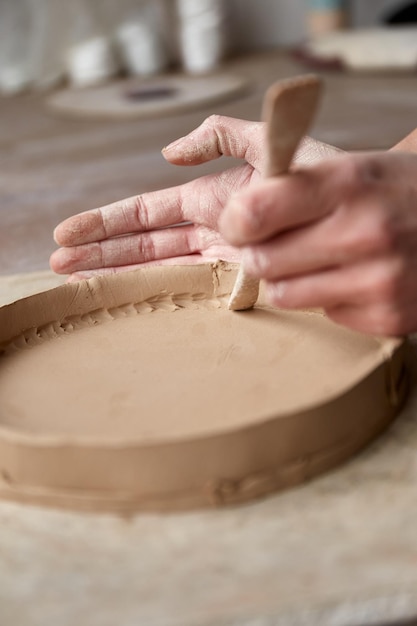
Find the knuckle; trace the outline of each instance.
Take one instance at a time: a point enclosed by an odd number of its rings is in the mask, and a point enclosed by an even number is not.
[[[149,217],[148,210],[146,204],[142,195],[138,195],[135,199],[134,204],[134,208],[135,216],[138,227],[142,230],[148,230],[149,226]]]
[[[212,114],[205,118],[200,127],[204,131],[208,132],[210,135],[212,134],[216,135],[221,134],[224,124],[224,116],[217,114]]]
[[[360,191],[362,190],[363,180],[364,180],[362,167],[360,161],[353,155],[347,155],[342,157],[343,159],[341,171],[345,180],[348,180],[351,188]]]
[[[78,267],[83,270],[84,266],[86,269],[97,268],[102,268],[106,267],[106,261],[105,246],[107,250],[106,244],[101,242],[95,242],[94,244],[85,247],[81,254],[77,255],[77,249],[74,249],[75,254],[73,258],[74,262],[78,255],[78,261],[82,261],[81,262],[82,267]],[[78,262],[77,265],[81,265]]]
[[[154,257],[154,251],[155,253],[152,237],[145,233],[139,236],[137,241],[138,251],[140,262],[146,262],[152,260]]]
[[[217,157],[230,152],[227,149],[228,139],[228,135],[224,121],[226,118],[217,114],[212,114],[204,120],[200,127],[203,138],[205,138],[206,145],[199,146],[203,156],[207,156],[211,155]]]
[[[384,169],[383,165],[378,157],[374,156],[359,157],[355,155],[347,155],[343,157],[343,166],[342,170],[344,178],[349,181],[351,188],[355,190],[356,193],[363,193],[376,183],[380,181],[384,178]]]
[[[203,125],[209,126],[211,128],[216,128],[214,129],[221,127],[223,124],[224,116],[217,114],[212,114],[209,116],[203,121]]]
[[[385,168],[380,158],[371,155],[359,160],[360,167],[359,169],[359,173],[363,183],[368,184],[372,184],[383,180],[385,173]]]

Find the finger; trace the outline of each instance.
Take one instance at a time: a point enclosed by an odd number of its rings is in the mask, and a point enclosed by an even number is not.
[[[58,245],[67,246],[81,245],[87,243],[101,240],[127,233],[140,232],[183,221],[182,192],[180,186],[169,189],[162,190],[157,194],[149,193],[124,199],[108,205],[72,216],[57,226],[54,232],[54,239]]]
[[[263,134],[263,124],[259,122],[253,122],[217,115],[211,115],[201,125],[186,136],[175,141],[163,149],[162,154],[170,162],[179,165],[197,165],[223,156],[227,156],[245,160],[254,167],[259,168],[264,161],[264,152],[262,148]]]
[[[403,261],[397,258],[388,259],[381,258],[343,268],[334,268],[325,272],[297,277],[277,282],[269,282],[265,284],[266,296],[272,305],[287,309],[322,308],[334,320],[357,330],[378,334],[394,335],[409,332],[417,322],[416,291],[413,287],[414,267],[409,272]]]
[[[361,260],[383,257],[389,258],[398,251],[400,239],[394,231],[391,220],[381,208],[380,202],[364,197],[351,203],[308,225],[293,229],[263,243],[253,245],[243,248],[242,261],[246,272],[253,277],[275,280],[326,270],[334,266],[349,266]]]
[[[122,200],[103,207],[84,212],[70,217],[57,226],[54,233],[55,242],[61,246],[77,246],[129,233],[144,232],[188,221],[217,229],[218,216],[232,189],[248,184],[254,172],[250,165],[230,169],[225,172],[206,176],[180,186],[147,193]]]
[[[233,245],[245,245],[268,239],[283,231],[313,222],[322,218],[341,206],[361,196],[368,196],[374,190],[375,182],[381,178],[381,167],[375,166],[375,157],[366,159],[355,156],[342,154],[307,168],[297,168],[289,175],[262,181],[238,194],[233,195],[222,213],[219,224],[221,234]]]
[[[379,258],[356,263],[345,267],[336,267],[327,270],[277,281],[267,281],[266,286],[268,298],[274,305],[285,308],[327,308],[347,304],[366,306],[385,302],[402,303],[407,293],[407,273],[403,262],[396,258],[389,259]]]
[[[359,332],[382,336],[402,337],[415,330],[417,321],[417,300],[400,309],[386,305],[364,307],[352,305],[342,305],[332,308],[326,309],[326,315],[335,322],[348,327]]]
[[[190,225],[181,227],[154,231],[130,236],[115,238],[74,247],[61,248],[53,253],[50,260],[51,269],[58,273],[72,273],[77,271],[125,265],[139,264],[164,258],[188,255],[199,250],[200,241],[195,228]]]
[[[346,271],[337,268],[305,276],[290,278],[278,281],[269,281],[265,282],[266,295],[270,303],[280,308],[293,309],[334,307],[347,302],[356,302],[361,293],[365,295],[362,285],[353,284],[346,281]]]
[[[73,247],[64,247],[57,250],[51,255],[50,262],[51,269],[57,273],[65,274],[85,270],[97,269],[127,265],[142,264],[163,259],[183,257],[195,253],[204,254],[207,249],[212,257],[222,258],[225,250],[228,258],[236,256],[236,251],[224,244],[217,232],[205,227],[189,225],[174,228],[164,229],[105,240]]]
[[[335,267],[328,270],[290,278],[278,281],[268,281],[271,296],[276,305],[290,308],[309,307],[332,307],[343,303],[370,304],[389,302],[402,304],[412,297],[417,296],[417,290],[415,286],[415,264],[406,262],[400,255],[393,255],[389,257],[382,256],[355,262],[343,267]]]
[[[327,233],[332,230],[332,224],[320,224],[315,226],[300,228],[269,240],[265,243],[251,246],[242,249],[242,264],[247,274],[252,277],[272,281],[287,279],[303,274],[327,270],[346,261],[345,251],[337,238],[328,238]]]

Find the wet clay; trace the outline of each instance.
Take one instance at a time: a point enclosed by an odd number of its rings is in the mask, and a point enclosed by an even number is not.
[[[236,266],[222,263],[192,267],[152,268],[65,285],[0,308],[0,493],[10,498],[55,505],[104,510],[173,509],[241,502],[303,481],[349,457],[384,429],[397,413],[405,393],[403,341],[360,335],[334,324],[318,311],[287,312],[266,306],[261,292],[256,308],[238,314],[227,310],[228,301],[237,273]]]

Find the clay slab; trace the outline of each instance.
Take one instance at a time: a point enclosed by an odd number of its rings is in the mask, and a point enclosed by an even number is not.
[[[179,509],[241,502],[302,482],[348,458],[382,431],[397,414],[405,394],[404,342],[361,335],[333,324],[319,312],[308,311],[291,313],[266,306],[262,293],[255,309],[239,313],[228,311],[227,304],[238,269],[222,262],[210,266],[152,268],[68,284],[0,308],[0,424],[1,494],[14,499],[95,510]]]

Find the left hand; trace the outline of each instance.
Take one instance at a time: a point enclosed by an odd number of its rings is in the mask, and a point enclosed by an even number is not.
[[[52,254],[50,263],[56,273],[71,274],[70,280],[87,278],[97,273],[116,272],[151,264],[192,264],[219,260],[237,261],[241,258],[239,249],[228,244],[218,232],[218,220],[223,207],[235,191],[249,187],[260,178],[264,163],[263,124],[215,115],[206,119],[200,127],[164,150],[162,155],[175,165],[195,165],[225,156],[243,159],[243,164],[216,174],[202,177],[180,186],[146,193],[72,216],[60,224],[55,231],[55,240],[62,247]],[[338,152],[337,149],[305,137],[298,152],[298,160],[307,163]],[[180,226],[180,222],[189,222]]]
[[[219,260],[239,261],[240,251],[225,242],[219,233],[217,225],[220,212],[233,192],[248,185],[259,177],[262,166],[262,152],[259,148],[262,141],[262,124],[217,116],[210,116],[200,127],[163,150],[164,158],[177,165],[195,165],[218,158],[222,155],[245,159],[245,164],[216,174],[205,176],[176,187],[149,192],[113,203],[109,205],[72,216],[57,226],[54,234],[56,242],[62,247],[53,253],[50,260],[51,267],[56,273],[71,274],[70,281],[90,277],[96,273],[111,273],[153,264],[191,264]]]

